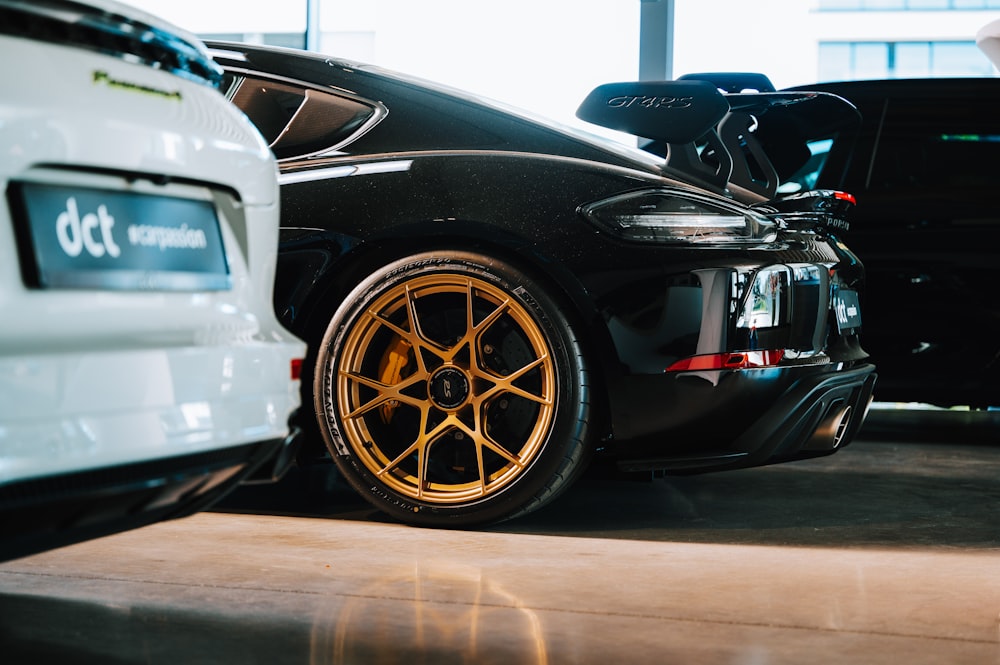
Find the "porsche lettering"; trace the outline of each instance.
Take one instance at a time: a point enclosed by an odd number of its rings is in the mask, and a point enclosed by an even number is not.
[[[622,108],[641,107],[654,109],[658,108],[667,109],[678,109],[691,107],[693,101],[693,97],[670,97],[634,95],[623,95],[610,98],[607,103],[608,106],[614,108]]]

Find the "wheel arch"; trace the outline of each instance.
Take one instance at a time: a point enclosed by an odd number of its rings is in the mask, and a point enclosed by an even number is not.
[[[425,252],[461,251],[482,254],[504,262],[527,274],[546,288],[576,331],[588,361],[591,374],[593,421],[590,426],[594,442],[605,438],[611,430],[608,379],[612,370],[606,361],[616,356],[610,334],[582,283],[553,256],[540,252],[532,241],[485,223],[450,221],[446,234],[441,231],[440,222],[419,223],[397,228],[391,232],[365,239],[335,261],[314,284],[302,305],[303,315],[293,331],[310,343],[302,376],[303,404],[311,404],[313,373],[318,345],[336,308],[357,285],[378,268],[406,257]],[[308,437],[303,453],[306,457],[326,454],[323,442],[318,435]],[[312,429],[314,418],[304,416],[303,425]]]

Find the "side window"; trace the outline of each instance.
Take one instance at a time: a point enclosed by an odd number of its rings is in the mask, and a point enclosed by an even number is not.
[[[940,100],[916,100],[904,109],[895,101],[887,117],[884,133],[876,152],[871,175],[871,189],[918,189],[947,187],[964,188],[997,185],[996,171],[1000,156],[1000,115],[993,112],[994,106],[983,104],[979,106],[985,112],[975,113],[974,106]]]
[[[254,77],[240,77],[229,75],[224,86],[231,101],[243,111],[257,127],[279,160],[306,157],[341,149],[379,118],[379,107],[327,92]]]
[[[813,189],[826,162],[834,141],[831,137],[806,142],[806,147],[809,152],[808,161],[782,183],[777,191],[782,194],[786,194]]]

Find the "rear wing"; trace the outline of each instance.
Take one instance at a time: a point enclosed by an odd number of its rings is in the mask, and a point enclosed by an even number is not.
[[[775,197],[781,184],[809,160],[808,141],[834,132],[855,129],[860,125],[860,113],[850,102],[830,93],[814,92],[776,92],[767,77],[760,74],[716,73],[688,75],[677,80],[604,84],[591,92],[578,109],[577,116],[583,120],[650,140],[643,149],[665,157],[666,168],[749,202],[770,200]]]

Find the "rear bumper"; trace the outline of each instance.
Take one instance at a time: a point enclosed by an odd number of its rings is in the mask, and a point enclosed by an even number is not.
[[[300,405],[299,382],[289,378],[291,360],[302,355],[302,344],[290,341],[112,350],[84,346],[70,351],[27,354],[0,355],[0,489],[11,483],[210,452],[260,441],[279,441],[288,434],[288,415]]]
[[[244,480],[242,484],[264,484],[277,482],[281,480],[287,472],[295,463],[304,438],[304,432],[296,423],[299,410],[295,410],[289,418],[289,431],[287,436],[281,440],[280,445],[270,460],[260,465]]]
[[[768,408],[759,410],[745,409],[738,412],[724,405],[707,411],[712,419],[730,419],[743,424],[731,429],[736,433],[727,441],[716,441],[694,447],[670,448],[663,443],[679,438],[697,439],[698,424],[680,428],[659,438],[659,445],[646,439],[621,447],[614,456],[618,467],[624,471],[661,471],[673,473],[689,473],[750,467],[829,454],[850,443],[861,428],[872,400],[872,394],[877,377],[874,364],[863,364],[852,368],[818,374],[810,373],[797,378],[771,400]]]
[[[850,443],[862,426],[872,400],[872,395],[877,376],[874,365],[866,364],[856,368],[809,380],[802,380],[790,389],[778,403],[740,437],[734,444],[736,448],[747,451],[751,465],[781,460],[811,457],[831,452]]]
[[[4,525],[0,548],[0,562],[135,528],[163,520],[187,516],[208,507],[234,488],[249,474],[272,459],[283,444],[281,438],[189,455],[20,481],[0,486],[0,524]]]

